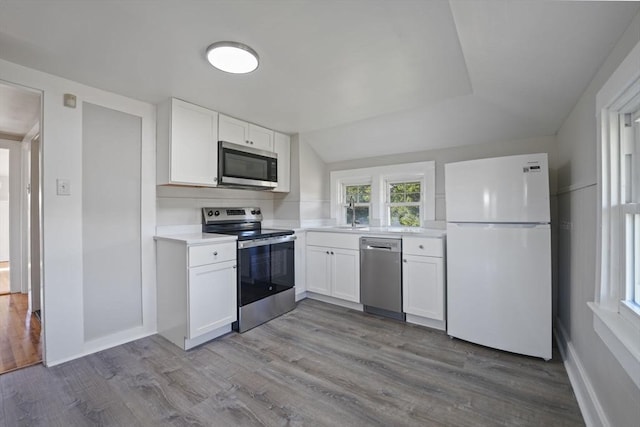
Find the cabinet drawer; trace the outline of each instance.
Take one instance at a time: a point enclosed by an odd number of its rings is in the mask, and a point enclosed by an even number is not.
[[[307,232],[307,245],[331,247],[334,248],[350,249],[359,250],[359,237],[361,236],[351,234],[327,232]]]
[[[443,239],[438,238],[416,237],[406,237],[402,239],[403,241],[403,254],[412,255],[438,257],[443,257],[444,250],[443,249]]]
[[[232,242],[228,243],[193,246],[189,246],[189,267],[191,267],[219,262],[236,260],[236,243]]]

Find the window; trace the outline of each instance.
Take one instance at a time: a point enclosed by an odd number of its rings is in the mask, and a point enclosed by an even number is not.
[[[435,221],[436,204],[435,187],[435,161],[425,161],[421,162],[389,165],[365,168],[334,171],[330,172],[331,184],[331,217],[339,224],[350,225],[353,215],[349,203],[352,197],[356,221],[373,227],[382,226],[421,227],[430,226],[429,221]]]
[[[623,273],[624,277],[624,302],[640,314],[640,110],[633,113],[626,113],[622,121],[620,158],[621,176],[621,185],[622,227],[622,234],[625,269]]]
[[[371,195],[371,184],[365,184],[363,185],[344,185],[344,207],[345,211],[344,216],[348,224],[352,223],[354,212],[356,224],[369,224]]]
[[[388,209],[387,211],[388,225],[392,226],[413,227],[421,227],[421,221],[422,187],[421,181],[414,181],[410,182],[387,182],[387,203]]]
[[[607,135],[603,140],[602,151],[601,187],[603,204],[602,221],[603,229],[601,255],[601,303],[607,304],[610,309],[617,309],[622,314],[640,319],[640,203],[640,160],[640,109],[630,112],[610,110],[605,113],[602,125]],[[640,92],[636,101],[640,103]]]
[[[640,333],[640,267],[640,200],[639,196],[640,188],[640,69],[637,65],[640,61],[640,43],[638,43],[596,95],[596,111],[598,115],[598,138],[600,143],[598,188],[600,198],[598,218],[601,225],[598,229],[598,262],[599,272],[594,303],[587,303],[594,313],[593,322],[595,331],[638,387],[640,387],[640,342],[637,338]]]

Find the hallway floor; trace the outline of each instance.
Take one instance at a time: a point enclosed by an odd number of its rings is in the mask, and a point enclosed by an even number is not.
[[[0,374],[42,362],[41,337],[41,329],[39,320],[30,311],[28,299],[28,295],[18,293],[14,294],[0,295]]]
[[[0,295],[6,294],[10,292],[10,283],[9,278],[10,274],[9,261],[0,262]]]

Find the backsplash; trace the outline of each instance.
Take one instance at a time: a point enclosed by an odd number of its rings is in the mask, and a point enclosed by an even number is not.
[[[274,210],[273,193],[258,191],[225,189],[157,186],[156,222],[158,226],[183,225],[201,224],[201,207],[260,207],[265,220],[274,220]]]

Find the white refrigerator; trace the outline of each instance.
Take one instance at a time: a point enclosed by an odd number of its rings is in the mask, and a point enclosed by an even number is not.
[[[447,229],[447,332],[450,336],[489,347],[525,355],[551,359],[552,327],[551,250],[548,163],[547,154],[532,154],[450,163],[445,165],[445,185]]]

